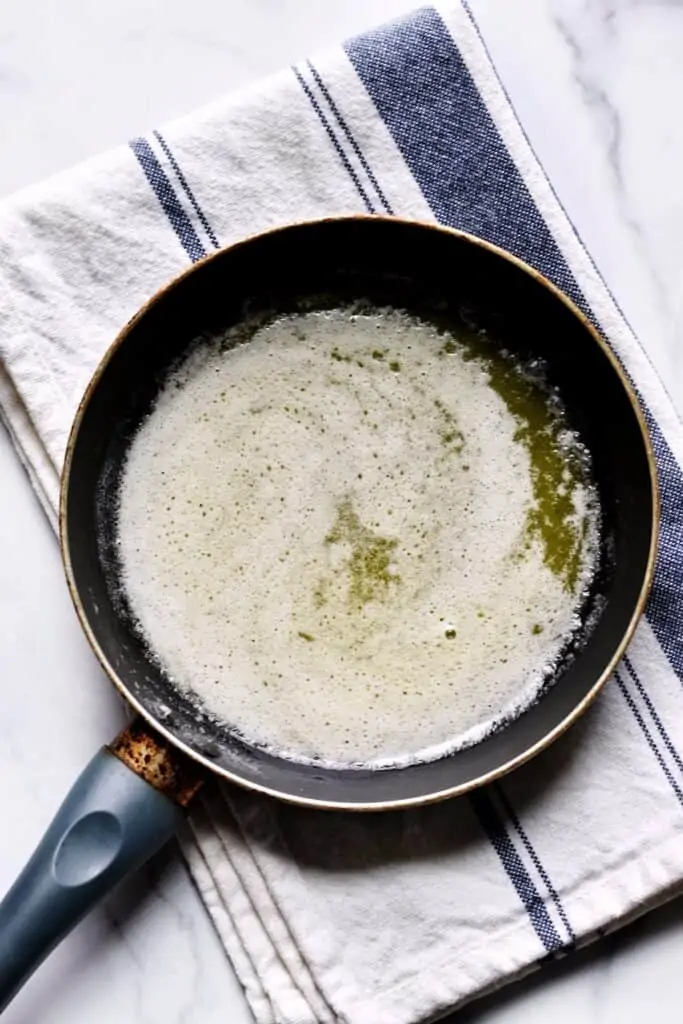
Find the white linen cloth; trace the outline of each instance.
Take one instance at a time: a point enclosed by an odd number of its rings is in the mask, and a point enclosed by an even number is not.
[[[477,795],[420,810],[381,816],[327,814],[296,809],[229,787],[211,787],[192,817],[193,840],[186,844],[186,859],[260,1024],[410,1024],[439,1014],[632,917],[681,889],[683,876],[683,576],[677,552],[683,514],[683,431],[662,386],[562,210],[509,105],[465,3],[438,12],[428,7],[300,66],[0,203],[0,408],[49,518],[56,523],[58,478],[70,422],[83,389],[102,354],[128,317],[167,280],[210,250],[275,224],[338,212],[377,211],[442,222],[473,231],[517,253],[565,289],[595,319],[636,381],[647,409],[662,481],[662,535],[654,592],[628,655],[590,713],[547,752],[511,777]]]

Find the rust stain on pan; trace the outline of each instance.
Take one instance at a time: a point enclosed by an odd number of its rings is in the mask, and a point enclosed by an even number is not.
[[[203,784],[204,778],[200,769],[179,751],[151,732],[142,720],[137,719],[116,738],[109,746],[109,750],[137,775],[182,807],[187,806]]]

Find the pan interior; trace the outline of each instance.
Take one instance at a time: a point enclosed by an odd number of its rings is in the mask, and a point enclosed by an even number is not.
[[[585,631],[580,611],[599,549],[599,526],[585,451],[568,432],[558,398],[544,389],[539,366],[520,369],[490,340],[461,324],[456,335],[397,310],[379,309],[363,304],[258,321],[245,344],[228,335],[196,347],[183,367],[167,381],[152,413],[132,443],[122,476],[118,520],[120,578],[143,633],[171,681],[197,697],[198,706],[280,757],[330,765],[384,768],[437,758],[480,740],[528,707]],[[100,515],[106,524],[113,506],[105,499]]]
[[[647,570],[652,526],[652,492],[647,453],[637,416],[618,375],[588,330],[564,303],[529,273],[499,255],[457,235],[399,222],[357,219],[300,226],[260,237],[217,255],[171,287],[131,326],[115,349],[85,407],[73,449],[67,496],[67,540],[73,573],[90,631],[105,660],[132,702],[184,746],[230,776],[295,799],[348,804],[377,805],[415,799],[470,785],[523,755],[563,722],[590,692],[614,656],[637,606]],[[464,323],[484,330],[522,363],[542,360],[551,386],[559,389],[571,425],[591,453],[602,516],[603,540],[600,568],[582,607],[584,627],[577,649],[567,649],[557,681],[531,709],[482,743],[430,762],[384,771],[323,767],[279,758],[243,741],[166,680],[141,639],[120,589],[110,584],[120,573],[114,510],[122,468],[132,437],[152,407],[161,387],[196,338],[216,335],[237,324],[261,322],[278,314],[346,306],[359,300],[375,307],[397,307],[451,331]]]

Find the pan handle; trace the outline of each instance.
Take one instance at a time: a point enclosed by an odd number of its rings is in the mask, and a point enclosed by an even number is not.
[[[90,762],[71,789],[23,872],[0,904],[0,1013],[47,955],[84,915],[126,875],[138,868],[174,834],[184,817],[176,791],[170,797],[122,754],[129,750],[132,730],[125,731],[110,749],[104,747]],[[147,735],[148,745],[156,742]],[[187,787],[183,793],[189,799]]]

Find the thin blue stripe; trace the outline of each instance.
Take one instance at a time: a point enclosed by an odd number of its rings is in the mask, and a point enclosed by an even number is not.
[[[481,790],[470,795],[470,802],[482,828],[489,839],[530,918],[532,924],[546,951],[552,953],[559,951],[564,945],[548,913],[546,906],[512,842],[509,837],[495,807],[486,791]]]
[[[681,470],[651,413],[644,407],[645,415],[656,458],[660,488],[659,544],[654,578],[646,612],[653,631],[679,679],[683,683],[683,559],[680,554],[683,549],[683,481]]]
[[[595,323],[595,318],[511,157],[446,26],[435,11],[427,7],[392,25],[347,43],[346,52],[438,220],[494,242],[535,266],[574,300]],[[683,680],[683,561],[679,553],[683,545],[683,474],[653,417],[644,409],[659,469],[661,508],[658,558],[647,613],[653,631],[679,679]]]
[[[177,236],[191,261],[195,262],[204,257],[206,252],[190,220],[182,206],[168,178],[147,141],[141,137],[130,141],[130,147],[137,159],[148,181]]]
[[[362,151],[344,118],[338,108],[321,76],[311,61],[309,59],[308,66],[333,115],[344,133],[372,185],[386,212],[390,215],[394,212],[389,203]]]
[[[651,750],[681,805],[683,806],[683,792],[667,765],[638,708],[620,676],[618,671],[614,672],[614,677],[629,708],[633,714]]]
[[[545,885],[556,907],[559,916],[567,932],[571,943],[575,943],[576,935],[571,925],[564,907],[557,891],[547,871],[543,865],[522,824],[502,786],[499,782],[495,787],[498,796],[508,818],[512,823],[520,838],[528,854]]]
[[[197,200],[188,182],[167,142],[158,130],[153,133],[173,169],[180,184],[188,198],[211,242],[215,248],[219,248],[220,244],[215,234]]]
[[[345,153],[312,91],[296,67],[292,67],[293,72],[325,130],[343,165],[356,187],[369,213],[376,212],[374,207],[354,169]]]
[[[660,717],[650,696],[640,680],[630,659],[627,654],[624,658],[624,663],[630,676],[648,710],[658,732],[667,750],[671,756],[683,776],[683,762]]]

